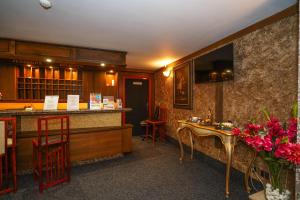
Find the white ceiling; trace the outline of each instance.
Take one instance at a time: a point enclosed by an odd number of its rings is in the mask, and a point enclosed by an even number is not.
[[[51,0],[54,6],[48,10],[43,9],[39,4],[39,0],[0,0],[0,37],[12,38],[26,40],[107,49],[119,50],[128,52],[127,61],[128,67],[134,68],[151,69],[160,68],[163,64],[155,62],[164,59],[178,59],[204,47],[228,35],[238,31],[252,24],[276,13],[296,3],[298,0]]]

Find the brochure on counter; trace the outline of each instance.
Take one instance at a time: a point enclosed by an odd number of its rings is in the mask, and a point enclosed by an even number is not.
[[[101,93],[90,93],[90,101],[89,106],[90,110],[100,110],[101,108]]]

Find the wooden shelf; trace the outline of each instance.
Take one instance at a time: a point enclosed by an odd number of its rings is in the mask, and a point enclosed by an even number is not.
[[[61,68],[53,69],[41,67],[40,68],[36,67],[35,68],[27,67],[20,66],[18,70],[17,85],[17,89],[18,99],[29,99],[33,100],[44,99],[46,95],[59,95],[59,98],[63,100],[67,98],[67,95],[74,94],[79,94],[82,99],[83,92],[82,71],[77,70],[71,71],[69,69]]]

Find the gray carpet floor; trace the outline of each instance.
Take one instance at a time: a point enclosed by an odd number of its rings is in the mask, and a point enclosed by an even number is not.
[[[225,187],[225,165],[199,153],[196,153],[196,158],[193,160],[186,159],[183,164],[179,164],[179,149],[177,145],[173,143],[157,143],[155,147],[149,142],[141,141],[141,138],[134,138],[134,152],[116,159],[78,166],[72,168],[71,182],[56,186],[48,189],[41,194],[38,191],[38,186],[33,181],[32,175],[24,175],[18,177],[18,191],[14,194],[5,195],[0,197],[0,200],[6,199],[27,200],[43,199],[48,200],[63,200],[67,199],[78,200],[88,200],[92,199],[111,200],[191,200],[195,199],[200,200],[219,200],[224,199]],[[243,189],[243,174],[235,170],[232,170],[231,183],[231,195],[229,199],[241,200],[248,199],[248,195]]]

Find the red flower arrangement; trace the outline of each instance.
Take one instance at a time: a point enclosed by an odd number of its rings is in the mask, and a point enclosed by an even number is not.
[[[264,124],[260,124],[248,123],[243,130],[236,128],[232,129],[233,134],[238,136],[242,138],[248,145],[252,147],[258,152],[265,151],[263,156],[269,159],[278,160],[283,160],[287,161],[292,164],[300,165],[300,144],[294,143],[296,142],[297,128],[297,118],[291,118],[288,123],[288,125],[281,123],[277,118],[273,117],[268,117],[268,121]]]
[[[298,119],[296,118],[298,111],[297,106],[294,106],[292,112],[292,116],[287,123],[282,123],[275,117],[270,117],[269,113],[265,109],[263,112],[267,120],[266,124],[258,124],[251,122],[246,125],[244,129],[234,128],[232,131],[233,134],[243,139],[246,143],[248,145],[254,148],[263,159],[265,160],[270,172],[270,183],[274,189],[278,188],[280,192],[283,192],[283,180],[282,173],[284,166],[293,167],[293,165],[300,165],[300,144],[296,144],[297,129],[297,125]]]

